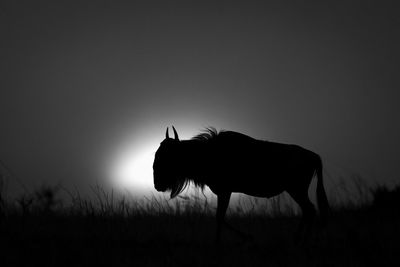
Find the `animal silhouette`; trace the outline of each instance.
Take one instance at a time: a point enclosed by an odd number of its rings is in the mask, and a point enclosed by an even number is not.
[[[330,209],[323,184],[322,163],[320,155],[296,145],[278,143],[259,140],[237,132],[229,131],[222,131],[218,132],[213,128],[208,128],[203,132],[189,140],[179,140],[178,133],[173,126],[174,138],[169,138],[168,127],[165,138],[161,143],[156,153],[153,165],[155,190],[164,192],[169,191],[172,199],[184,190],[189,182],[202,189],[207,185],[213,193],[217,195],[217,208],[216,217],[217,221],[216,234],[216,241],[220,242],[222,225],[244,238],[248,237],[244,233],[234,228],[225,221],[225,216],[232,192],[238,192],[253,196],[270,198],[286,191],[298,204],[302,211],[302,219],[296,236],[305,235],[309,231],[316,214],[315,208],[308,197],[308,189],[313,176],[317,175],[317,200],[322,222],[325,223]]]

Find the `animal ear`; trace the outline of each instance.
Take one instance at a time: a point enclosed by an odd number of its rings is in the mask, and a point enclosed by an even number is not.
[[[166,133],[166,139],[169,139],[169,130],[167,126]]]
[[[176,129],[175,130],[174,126],[172,126],[174,133],[174,139],[177,141],[179,141],[179,139]]]

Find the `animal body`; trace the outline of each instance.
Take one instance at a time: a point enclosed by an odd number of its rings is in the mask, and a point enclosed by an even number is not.
[[[296,145],[278,143],[256,139],[240,133],[231,131],[225,131],[217,132],[214,128],[210,128],[189,140],[180,140],[176,130],[173,126],[174,138],[169,138],[168,127],[165,138],[156,152],[153,167],[155,189],[163,192],[170,191],[172,199],[184,190],[189,182],[203,189],[207,185],[213,193],[217,195],[217,209],[216,216],[217,220],[216,235],[217,243],[220,240],[222,225],[244,237],[245,235],[225,222],[225,216],[232,192],[238,192],[253,196],[269,198],[278,195],[285,191],[297,202],[302,211],[303,217],[298,232],[304,232],[310,228],[316,214],[316,211],[308,196],[308,188],[313,177],[317,175],[317,199],[322,221],[325,222],[329,211],[329,206],[323,183],[321,156],[313,152]]]

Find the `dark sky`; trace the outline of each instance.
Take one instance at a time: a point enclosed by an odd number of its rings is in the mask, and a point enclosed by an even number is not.
[[[399,179],[400,93],[399,68],[400,26],[399,9],[385,1],[263,1],[256,2],[210,1],[0,1],[0,158],[29,187],[45,183],[90,184],[107,178],[113,157],[126,147],[157,146],[164,136],[165,128],[173,123],[183,138],[189,138],[205,126],[239,131],[261,139],[300,144],[320,154],[329,167],[370,176],[383,182]]]

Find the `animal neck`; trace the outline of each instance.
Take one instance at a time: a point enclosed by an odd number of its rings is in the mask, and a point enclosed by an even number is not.
[[[195,140],[184,140],[180,142],[180,147],[179,151],[180,157],[180,162],[182,163],[182,167],[183,175],[195,183],[203,183],[208,173],[206,167],[210,165],[206,163],[210,160],[210,153],[207,143]]]

